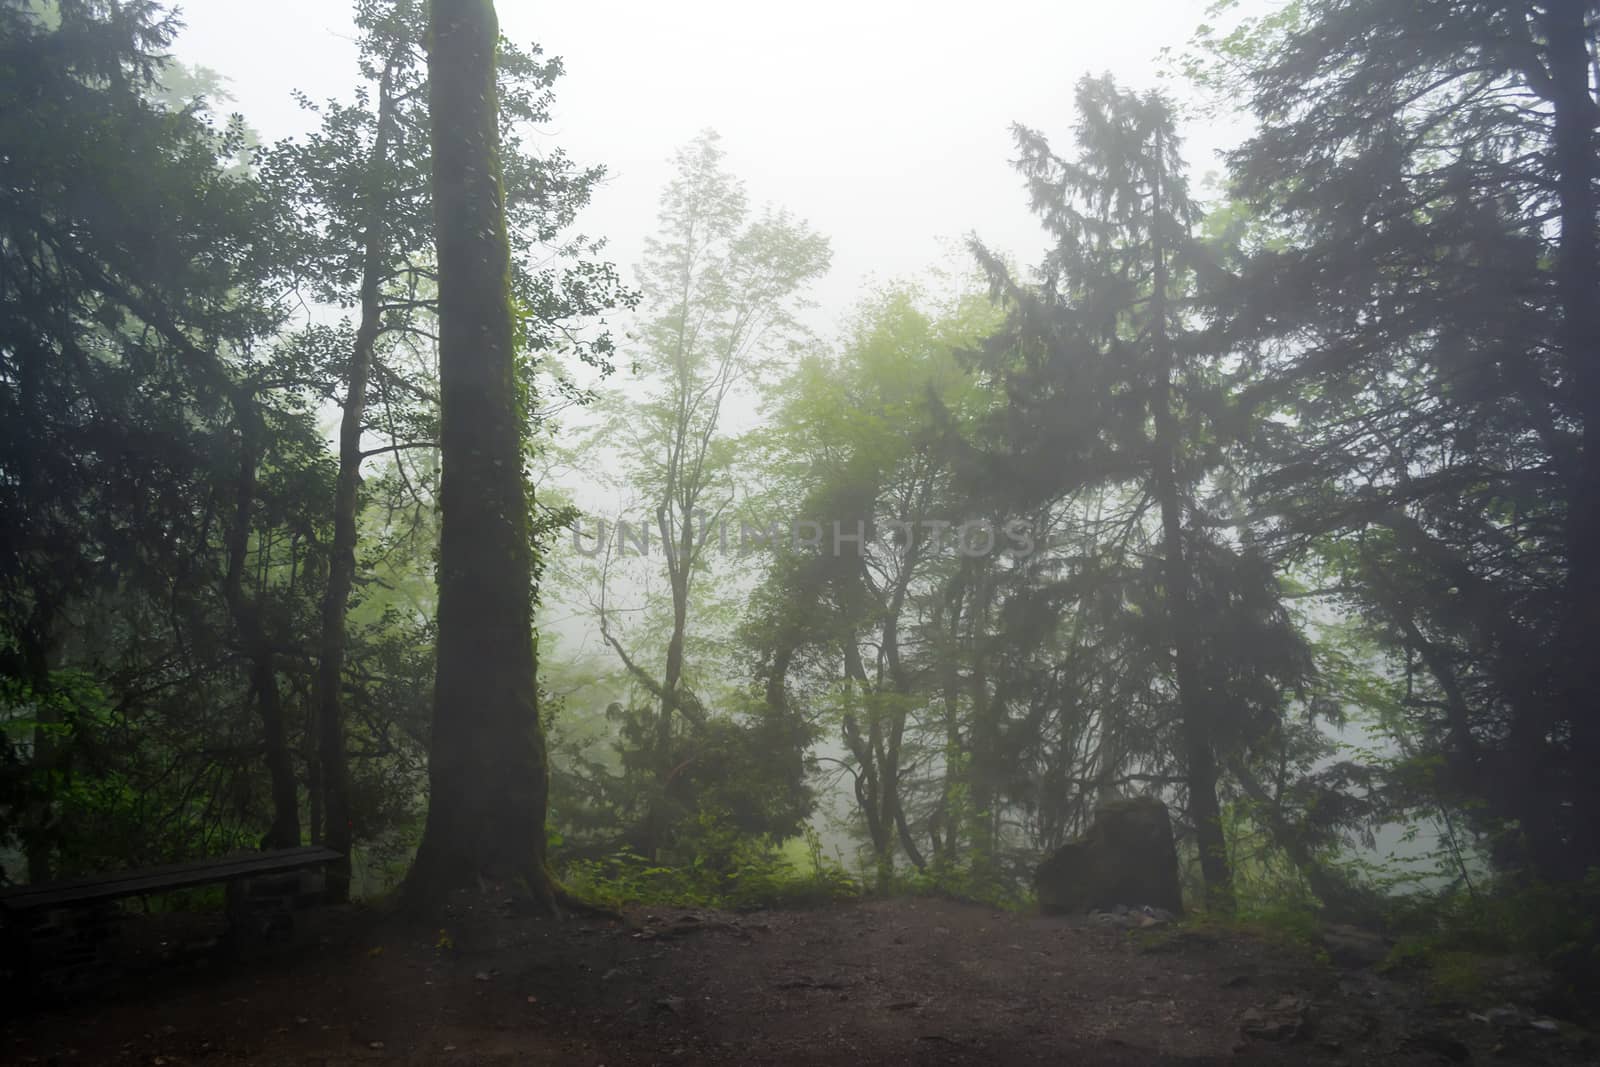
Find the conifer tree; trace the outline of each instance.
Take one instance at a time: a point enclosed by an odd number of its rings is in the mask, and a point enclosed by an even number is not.
[[[1275,600],[1270,577],[1239,562],[1239,545],[1215,538],[1216,517],[1202,507],[1209,479],[1225,461],[1213,412],[1223,350],[1210,331],[1200,280],[1206,259],[1193,235],[1200,214],[1190,200],[1172,109],[1162,96],[1121,91],[1109,78],[1086,78],[1077,87],[1076,159],[1058,157],[1039,133],[1019,127],[1016,134],[1033,209],[1054,239],[1035,286],[1018,283],[998,258],[977,247],[998,293],[1015,308],[1006,327],[987,346],[1010,398],[983,481],[1006,489],[1018,508],[1092,487],[1114,488],[1148,502],[1151,517],[1136,555],[1150,563],[1122,569],[1123,596],[1159,621],[1142,636],[1159,660],[1170,702],[1166,747],[1180,768],[1209,906],[1231,908],[1233,890],[1220,803],[1220,763],[1271,718],[1250,722],[1239,680],[1265,673],[1288,681],[1303,670],[1294,640],[1251,640],[1288,631],[1287,620],[1269,607]],[[1253,613],[1249,635],[1219,633],[1219,613],[1241,599],[1263,599],[1269,609]]]
[[[1230,159],[1235,192],[1271,229],[1229,299],[1254,385],[1239,398],[1238,417],[1251,425],[1263,474],[1252,487],[1263,530],[1281,560],[1321,559],[1333,572],[1347,611],[1376,622],[1417,690],[1407,707],[1422,780],[1448,803],[1465,805],[1505,863],[1549,878],[1573,878],[1600,862],[1600,679],[1592,649],[1600,613],[1600,256],[1596,241],[1597,119],[1594,24],[1600,8],[1590,0],[1499,3],[1314,0],[1216,43],[1244,72],[1236,83],[1260,122],[1260,132]]]

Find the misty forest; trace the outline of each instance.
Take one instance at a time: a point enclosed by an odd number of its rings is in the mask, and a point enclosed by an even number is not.
[[[163,0],[0,0],[0,975],[8,984],[0,1061],[23,1063],[1585,1063],[1600,1055],[1600,183],[1600,2],[1587,0],[1298,0],[1178,4],[1182,44],[1150,58],[1159,73],[1073,70],[1069,95],[991,118],[1012,149],[970,164],[998,172],[1034,235],[1019,254],[952,209],[943,259],[843,280],[803,198],[771,203],[734,139],[685,114],[647,232],[611,233],[592,206],[612,172],[562,143],[566,60],[503,32],[492,0],[355,0],[344,92],[292,98],[301,133],[268,137],[230,97],[228,73],[180,61],[185,15]],[[822,127],[792,131],[822,168],[849,173]]]

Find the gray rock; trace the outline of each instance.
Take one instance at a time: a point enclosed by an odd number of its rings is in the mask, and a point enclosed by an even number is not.
[[[1158,799],[1146,797],[1115,801],[1097,809],[1093,824],[1083,837],[1060,848],[1036,869],[1035,886],[1041,909],[1045,914],[1080,914],[1096,910],[1112,912],[1120,919],[1129,915],[1128,901],[1142,902],[1148,907],[1173,915],[1183,912],[1177,861],[1168,809]]]
[[[1482,1017],[1485,1022],[1498,1027],[1509,1028],[1518,1028],[1526,1024],[1526,1018],[1522,1011],[1513,1006],[1506,1005],[1491,1009],[1484,1013]]]
[[[1371,967],[1383,962],[1389,956],[1390,946],[1379,934],[1350,925],[1338,924],[1329,926],[1321,933],[1321,941],[1331,960],[1337,965],[1354,968]]]
[[[1240,1030],[1247,1036],[1258,1040],[1279,1041],[1292,1041],[1305,1036],[1308,1030],[1308,1004],[1300,998],[1287,994],[1273,1002],[1248,1009],[1240,1016]]]

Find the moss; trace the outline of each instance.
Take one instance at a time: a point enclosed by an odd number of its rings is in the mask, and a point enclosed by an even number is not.
[[[1476,1001],[1484,995],[1488,984],[1488,959],[1480,954],[1467,951],[1445,951],[1433,954],[1428,969],[1428,982],[1431,994],[1439,1001]]]
[[[1152,953],[1175,952],[1193,945],[1211,945],[1227,941],[1250,939],[1282,947],[1314,963],[1329,965],[1332,961],[1320,943],[1319,926],[1314,919],[1299,912],[1273,916],[1232,917],[1216,913],[1193,913],[1174,923],[1130,931],[1130,936],[1141,951]]]
[[[532,616],[533,569],[528,492],[522,472],[527,405],[519,398],[507,233],[501,192],[494,54],[498,35],[492,0],[433,0],[429,13],[434,45],[429,58],[434,158],[434,201],[440,282],[441,508],[436,699],[429,768],[431,799],[426,827],[406,891],[415,904],[425,908],[456,886],[471,884],[476,877],[516,883],[519,895],[553,906],[556,892],[545,871],[545,821],[548,799],[547,753],[539,721]]]

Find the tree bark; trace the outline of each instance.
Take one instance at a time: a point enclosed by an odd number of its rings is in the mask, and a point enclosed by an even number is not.
[[[1590,40],[1584,0],[1547,0],[1543,17],[1554,114],[1554,150],[1560,218],[1557,283],[1562,316],[1561,342],[1582,422],[1581,460],[1569,512],[1567,603],[1562,636],[1559,698],[1572,727],[1568,770],[1577,786],[1572,815],[1572,843],[1559,876],[1580,877],[1588,866],[1600,866],[1600,706],[1600,658],[1594,654],[1595,633],[1600,632],[1600,242],[1596,213],[1596,103],[1590,87]]]
[[[273,814],[271,825],[261,841],[264,848],[289,848],[299,846],[298,788],[277,679],[276,654],[262,616],[261,598],[246,595],[243,585],[257,486],[262,428],[259,407],[248,385],[235,386],[233,405],[239,436],[240,456],[235,488],[234,515],[229,529],[224,594],[249,666],[250,689],[262,723],[265,759],[270,777]]]
[[[321,643],[316,695],[319,775],[325,827],[324,843],[342,856],[328,871],[328,897],[335,903],[349,899],[353,829],[349,797],[349,776],[341,696],[343,668],[347,645],[346,618],[357,565],[357,514],[363,457],[362,438],[372,360],[382,321],[381,285],[388,258],[381,190],[396,118],[391,90],[392,68],[385,68],[380,84],[377,121],[368,173],[362,285],[360,291],[361,316],[351,352],[339,438],[339,463],[334,504],[334,530],[327,585],[322,606]]]
[[[1168,264],[1162,231],[1165,145],[1159,132],[1155,133],[1150,171],[1152,190],[1151,236],[1154,265],[1151,303],[1154,368],[1153,415],[1156,429],[1155,492],[1161,512],[1165,607],[1172,638],[1189,797],[1189,814],[1194,823],[1208,908],[1227,911],[1232,909],[1232,882],[1217,793],[1217,771],[1210,726],[1211,707],[1199,674],[1190,601],[1192,576],[1185,552],[1178,473],[1178,433],[1172,399],[1173,354],[1167,319]]]
[[[495,59],[499,31],[492,0],[433,0],[430,9],[430,76],[434,204],[439,282],[442,485],[438,590],[438,654],[430,758],[430,804],[426,827],[405,893],[414,909],[440,905],[449,891],[485,880],[511,883],[545,906],[553,906],[556,892],[545,866],[548,773],[537,699],[529,493],[523,476],[524,398],[516,370],[510,290],[510,259],[500,175]]]
[[[56,730],[60,722],[59,706],[51,697],[53,649],[58,599],[48,578],[41,575],[33,583],[31,608],[26,626],[19,627],[16,636],[23,674],[37,708],[29,766],[32,794],[19,819],[28,880],[40,885],[54,876],[54,785],[59,759]],[[43,519],[49,512],[45,488],[31,449],[22,449],[18,474],[20,497],[28,504],[26,513],[37,527],[24,530],[22,542],[33,553],[45,548],[49,539]],[[47,438],[39,394],[40,378],[38,361],[25,357],[19,361],[18,396],[23,417],[19,429],[35,441]]]
[[[50,881],[54,875],[54,789],[60,761],[57,728],[62,724],[59,706],[52,696],[51,647],[55,615],[53,598],[41,587],[36,589],[30,624],[21,637],[25,675],[29,681],[30,696],[37,708],[30,763],[31,786],[38,791],[27,804],[20,820],[28,880],[35,885]]]
[[[936,862],[952,869],[958,860],[960,795],[965,780],[960,715],[960,652],[962,623],[968,573],[972,565],[970,559],[963,558],[960,569],[946,590],[937,611],[948,611],[949,619],[945,632],[950,645],[941,658],[940,677],[944,716],[945,742],[942,791],[935,826],[932,830]],[[935,630],[939,628],[940,620],[936,615]]]
[[[874,855],[879,892],[887,892],[891,886],[894,867],[893,840],[891,836],[892,822],[886,815],[886,797],[879,771],[882,751],[881,728],[876,710],[868,708],[868,732],[863,736],[858,719],[853,711],[845,713],[842,723],[842,740],[861,768],[855,779],[854,793],[865,822]],[[843,642],[846,686],[870,699],[871,689],[853,634]]]

